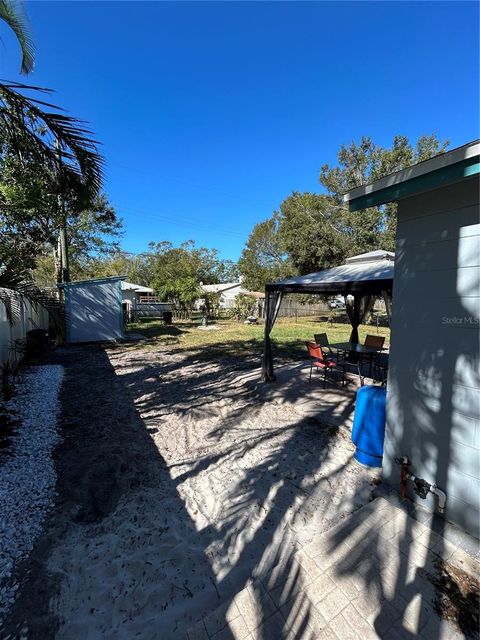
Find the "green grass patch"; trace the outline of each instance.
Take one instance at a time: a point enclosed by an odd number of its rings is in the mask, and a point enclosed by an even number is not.
[[[129,330],[140,333],[149,338],[148,342],[138,343],[138,348],[147,348],[167,346],[194,352],[201,352],[206,356],[253,356],[262,354],[264,325],[249,325],[233,320],[219,320],[216,325],[219,329],[207,331],[199,329],[199,322],[178,320],[172,325],[164,325],[160,319],[143,319],[139,322],[129,325]],[[277,320],[271,335],[276,353],[280,356],[296,359],[305,355],[305,340],[312,340],[315,333],[327,333],[330,343],[348,341],[351,330],[350,324],[321,322],[315,317],[309,318],[281,318]],[[368,333],[385,336],[388,346],[390,334],[390,328],[362,325],[359,330],[360,339],[362,343]]]

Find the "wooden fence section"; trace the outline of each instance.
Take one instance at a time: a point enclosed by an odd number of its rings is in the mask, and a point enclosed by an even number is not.
[[[287,297],[282,299],[278,315],[278,317],[299,317],[322,316],[328,316],[330,313],[330,309],[327,303],[322,302],[316,303],[301,303],[293,297],[291,298]]]
[[[34,305],[19,294],[10,290],[2,289],[2,297],[7,297],[7,304],[10,310],[11,319],[9,321],[9,315],[5,303],[0,299],[0,365],[10,362],[19,360],[22,356],[21,350],[18,349],[19,341],[25,340],[27,332],[33,329],[41,329],[48,330],[49,326],[49,316],[48,311],[38,304]]]

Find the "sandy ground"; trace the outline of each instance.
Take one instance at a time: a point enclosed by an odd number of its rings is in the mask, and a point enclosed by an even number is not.
[[[66,374],[61,397],[64,441],[56,456],[60,495],[44,536],[26,567],[19,567],[22,587],[10,619],[1,631],[1,637],[77,639],[120,638],[185,638],[188,629],[207,614],[229,605],[247,585],[268,581],[273,575],[278,585],[288,578],[291,555],[371,499],[376,477],[350,460],[353,450],[347,430],[330,427],[291,408],[262,398],[242,382],[242,374],[258,362],[231,359],[205,360],[199,355],[180,354],[163,350],[142,350],[126,345],[105,351],[97,347],[59,349],[53,360],[64,365]]]

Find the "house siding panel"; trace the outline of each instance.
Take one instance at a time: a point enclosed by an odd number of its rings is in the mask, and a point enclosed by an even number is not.
[[[65,289],[66,293],[67,335],[68,342],[110,341],[123,338],[123,318],[121,302],[120,282],[116,281],[94,281],[77,284],[67,285]]]
[[[403,200],[399,204],[392,323],[392,342],[390,360],[384,474],[391,483],[398,486],[400,471],[392,458],[406,454],[411,459],[411,472],[431,483],[436,482],[447,494],[447,517],[478,537],[480,517],[480,383],[479,364],[480,253],[479,196],[478,178],[473,178],[449,186]],[[424,506],[434,507],[434,496],[419,502]]]

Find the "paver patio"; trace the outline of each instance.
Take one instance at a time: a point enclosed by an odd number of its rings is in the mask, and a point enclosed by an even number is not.
[[[260,578],[251,580],[248,586],[236,595],[228,609],[222,608],[206,617],[187,632],[189,640],[200,638],[252,640],[308,638],[357,639],[367,640],[379,638],[420,638],[428,640],[465,638],[465,634],[446,620],[441,620],[434,609],[435,589],[430,577],[435,573],[437,564],[443,560],[471,574],[478,575],[479,562],[457,545],[449,542],[431,530],[428,524],[430,517],[426,516],[427,525],[412,518],[396,499],[379,497],[341,523],[292,553],[286,575],[280,566]]]

